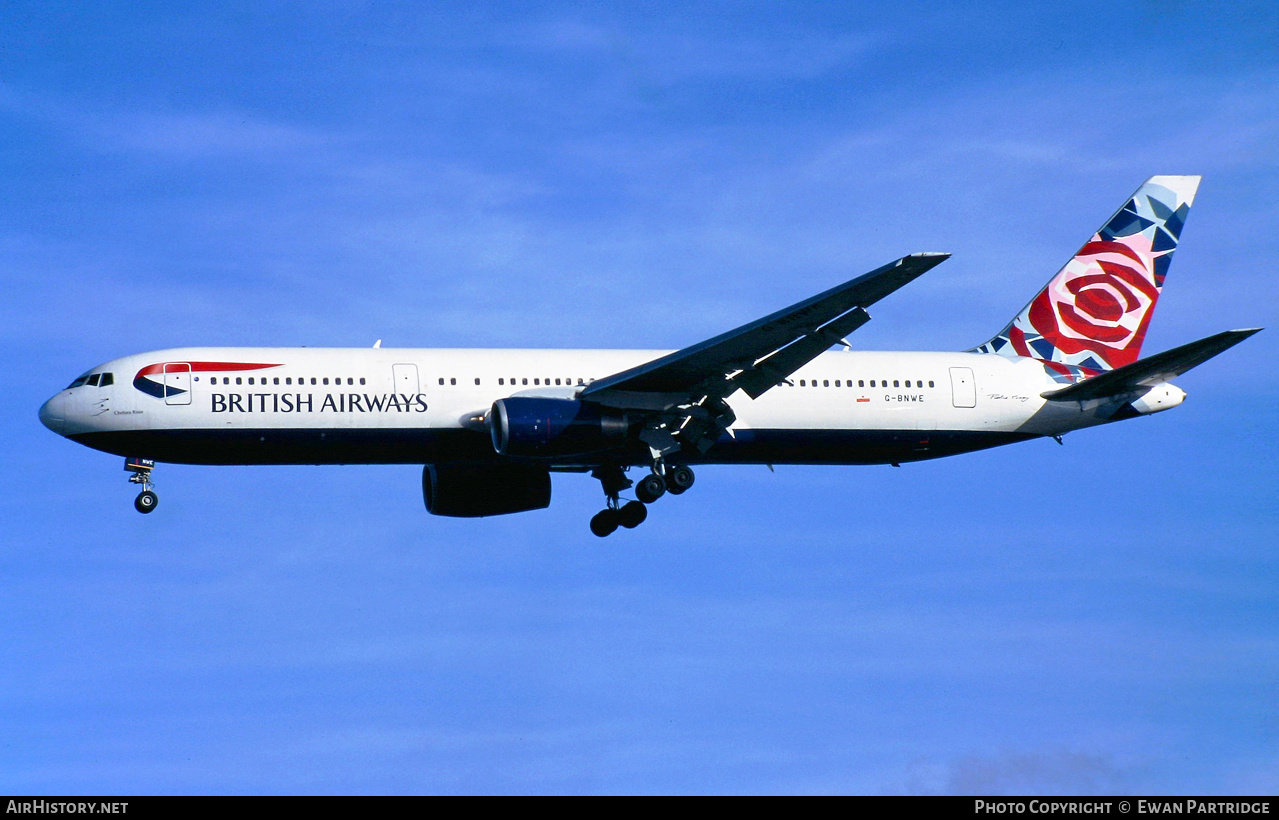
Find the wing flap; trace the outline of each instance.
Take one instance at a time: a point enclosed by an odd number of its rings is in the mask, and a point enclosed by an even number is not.
[[[740,388],[755,400],[769,389],[785,380],[801,367],[870,320],[869,314],[862,307],[856,307],[843,315],[804,335],[756,362],[749,368],[731,378],[731,384]]]
[[[1054,401],[1086,401],[1137,392],[1176,377],[1205,362],[1261,330],[1261,328],[1250,328],[1222,332],[1137,361],[1067,387],[1042,393],[1041,397]]]

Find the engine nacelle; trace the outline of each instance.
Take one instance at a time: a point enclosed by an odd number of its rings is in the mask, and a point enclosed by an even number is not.
[[[568,399],[525,397],[510,397],[495,401],[487,420],[494,448],[499,454],[526,457],[548,457],[587,453],[623,445],[628,429],[626,415],[608,413],[598,406]]]
[[[478,517],[506,514],[545,508],[550,504],[551,483],[548,469],[534,465],[514,464],[447,464],[425,465],[423,473],[423,493],[426,508],[431,514],[452,517]]]
[[[1186,395],[1184,391],[1174,385],[1165,382],[1156,385],[1139,398],[1130,403],[1129,407],[1137,414],[1144,415],[1170,409],[1182,403]]]

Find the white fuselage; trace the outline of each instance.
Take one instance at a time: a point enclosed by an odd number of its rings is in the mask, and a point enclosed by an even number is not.
[[[587,383],[661,357],[668,351],[628,350],[241,348],[181,348],[127,356],[89,370],[90,382],[61,391],[41,409],[41,419],[55,431],[100,450],[162,461],[197,463],[418,463],[495,457],[483,420],[493,401],[516,394],[570,399]],[[699,462],[812,463],[880,463],[931,458],[1037,436],[1056,435],[1107,420],[1078,403],[1047,402],[1040,393],[1061,387],[1039,361],[979,353],[825,352],[754,401],[739,392],[727,398],[737,420]],[[575,466],[571,458],[555,460],[553,466]]]

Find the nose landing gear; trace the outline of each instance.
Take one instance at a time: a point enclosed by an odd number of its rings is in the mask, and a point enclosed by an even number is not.
[[[158,504],[158,497],[154,490],[154,485],[151,479],[151,473],[154,468],[154,461],[149,459],[133,458],[126,458],[124,469],[132,474],[128,482],[141,485],[143,489],[134,502],[135,509],[139,512],[145,514],[152,512]]]

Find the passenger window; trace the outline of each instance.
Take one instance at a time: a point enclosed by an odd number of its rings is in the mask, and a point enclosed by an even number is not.
[[[254,383],[254,378],[252,377],[248,377],[248,384],[253,385]]]
[[[934,382],[931,380],[929,380],[928,385],[930,388],[934,387]]]
[[[534,385],[539,385],[540,383],[540,378],[536,378],[535,376],[534,381]]]
[[[499,381],[499,386],[503,386],[504,384],[504,378],[500,377],[499,376],[498,383]]]
[[[481,383],[481,379],[479,378],[475,378],[474,381],[475,385],[479,386]]]
[[[558,386],[561,385],[561,380],[560,378],[556,378],[555,380],[555,384]]]
[[[361,385],[365,385],[366,381],[364,377],[359,378],[359,384]]]
[[[521,379],[523,385],[528,385],[528,381],[527,377]]]
[[[893,386],[895,387],[899,387],[899,383],[898,380],[893,380]]]
[[[235,382],[238,386],[242,384],[242,378],[240,377],[236,377]]]
[[[830,385],[829,380],[823,380],[823,386],[825,387],[829,387]]]
[[[323,385],[328,385],[329,383],[329,378],[325,376],[322,380]]]
[[[874,388],[875,386],[876,388],[876,380],[871,380],[870,383],[870,387]]]
[[[315,385],[317,384],[317,380],[315,377],[311,377],[310,380],[311,385]]]
[[[800,382],[800,386],[802,387],[807,386],[806,381],[807,380],[801,379]]]
[[[450,385],[455,386],[456,384],[456,378],[454,377],[450,377],[449,381]]]
[[[583,385],[583,383],[584,383],[582,378],[578,378],[577,383],[579,385]]]
[[[279,385],[280,381],[279,377],[274,377],[273,380],[273,384],[275,385]]]
[[[841,384],[840,380],[836,380],[835,383],[835,387],[839,387],[842,385]]]
[[[443,377],[441,377],[438,382],[440,386],[443,386],[445,382]]]
[[[286,385],[292,385],[292,378],[290,377],[286,377],[285,381]]]

